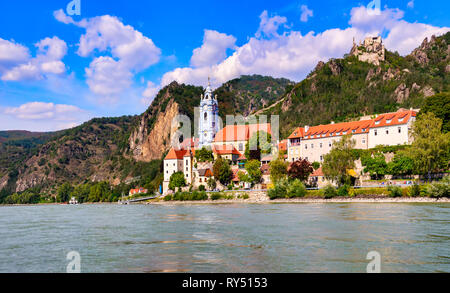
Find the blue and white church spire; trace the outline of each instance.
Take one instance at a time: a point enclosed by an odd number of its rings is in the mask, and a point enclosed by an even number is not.
[[[200,108],[199,127],[199,147],[211,146],[212,142],[213,142],[218,131],[219,123],[219,109],[218,105],[217,96],[213,96],[210,83],[210,78],[208,78],[208,85],[205,91],[204,95],[201,96]]]

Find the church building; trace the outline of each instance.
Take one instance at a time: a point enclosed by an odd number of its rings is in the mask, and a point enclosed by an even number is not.
[[[201,97],[200,107],[199,128],[199,134],[198,132],[199,140],[199,148],[205,147],[209,147],[214,140],[217,133],[219,129],[219,110],[217,96],[213,96],[212,90],[211,89],[210,82],[208,82],[208,85],[205,91],[205,95]]]

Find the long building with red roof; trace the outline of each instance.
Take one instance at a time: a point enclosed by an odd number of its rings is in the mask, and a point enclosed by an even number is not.
[[[382,114],[373,119],[315,126],[311,127],[306,126],[297,128],[288,138],[288,161],[295,161],[301,159],[306,159],[311,162],[322,162],[325,154],[329,153],[336,141],[340,140],[343,135],[352,135],[352,139],[356,141],[355,149],[369,149],[381,145],[387,146],[409,144],[412,142],[411,133],[411,128],[417,113],[412,110],[399,110],[399,112]]]

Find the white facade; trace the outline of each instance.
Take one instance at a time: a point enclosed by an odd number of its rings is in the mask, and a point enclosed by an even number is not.
[[[412,125],[416,118],[411,117],[407,124],[387,126],[377,127],[371,128],[369,132],[369,148],[374,148],[379,145],[393,146],[396,145],[410,144],[412,142],[411,137],[411,131]]]

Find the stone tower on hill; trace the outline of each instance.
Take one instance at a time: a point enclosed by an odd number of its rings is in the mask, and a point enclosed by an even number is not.
[[[380,36],[376,37],[369,37],[365,38],[364,42],[362,42],[358,45],[353,41],[353,46],[350,54],[358,57],[359,61],[366,62],[373,64],[377,66],[379,65],[381,61],[385,61],[385,47]]]

